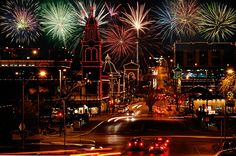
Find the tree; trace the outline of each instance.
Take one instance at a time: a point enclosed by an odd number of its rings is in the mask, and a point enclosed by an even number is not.
[[[222,79],[220,83],[220,87],[219,89],[221,93],[225,96],[226,96],[229,91],[233,92],[234,94],[236,91],[236,77],[235,73],[230,70],[227,70],[227,72],[226,77]]]

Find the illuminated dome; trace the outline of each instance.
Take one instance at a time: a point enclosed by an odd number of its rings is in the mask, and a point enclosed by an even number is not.
[[[116,69],[115,65],[111,62],[111,59],[109,55],[107,54],[106,58],[105,56],[105,61],[103,65],[103,74],[106,75],[112,75],[110,74],[115,75],[119,75],[119,73]]]

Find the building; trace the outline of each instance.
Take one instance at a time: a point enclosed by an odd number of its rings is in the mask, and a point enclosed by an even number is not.
[[[205,42],[175,42],[174,49],[175,67],[178,63],[182,71],[182,92],[189,92],[189,90],[196,86],[201,86],[210,90],[216,94],[219,81],[224,75],[227,67],[233,66],[234,68],[236,65],[236,44],[229,42],[215,42],[211,43]]]
[[[111,59],[108,54],[105,58],[105,62],[102,61],[101,41],[98,23],[92,13],[91,13],[89,18],[85,26],[85,29],[83,37],[81,41],[82,47],[82,55],[81,66],[82,76],[79,81],[78,90],[73,91],[76,94],[72,94],[69,99],[70,103],[74,103],[74,107],[78,107],[80,113],[86,113],[87,110],[92,114],[97,114],[108,111],[117,103],[119,103],[119,99],[123,96],[123,84],[122,86],[123,79],[122,75],[116,69],[114,65],[111,61]]]
[[[124,94],[125,92],[125,97],[123,98],[126,98],[130,100],[134,98],[136,93],[137,93],[137,88],[136,88],[140,80],[140,65],[136,63],[135,63],[131,60],[132,61],[128,63],[123,65],[124,69],[124,73],[123,90]]]
[[[211,43],[205,42],[175,42],[174,49],[175,67],[178,63],[182,70],[181,81],[181,93],[189,97],[189,105],[193,105],[192,104],[194,100],[194,109],[200,106],[209,110],[213,110],[216,112],[220,112],[224,111],[225,100],[222,99],[227,97],[216,98],[214,97],[219,97],[219,85],[221,80],[225,75],[227,68],[232,67],[236,67],[236,43],[226,42],[215,42]],[[233,108],[227,108],[227,110],[233,110]],[[201,98],[203,95],[205,98]],[[219,105],[219,101],[221,102]]]
[[[19,104],[19,101],[22,101],[22,84],[24,80],[25,85],[24,85],[26,100],[30,99],[33,97],[37,96],[37,92],[42,91],[42,87],[46,89],[50,95],[44,94],[47,101],[53,96],[59,96],[58,90],[60,82],[59,70],[63,71],[67,70],[61,79],[62,81],[66,77],[71,65],[72,61],[66,49],[60,49],[56,50],[52,53],[50,53],[50,50],[42,50],[38,48],[12,48],[6,47],[1,49],[0,50],[0,58],[1,56],[0,65],[1,73],[0,77],[1,85],[1,90],[7,89],[7,92],[2,92],[1,97],[1,103],[5,103],[15,105]],[[44,77],[40,76],[38,72],[43,71],[47,74]],[[39,91],[38,88],[41,88]]]

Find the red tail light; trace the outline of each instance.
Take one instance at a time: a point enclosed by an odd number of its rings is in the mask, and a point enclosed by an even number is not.
[[[159,146],[159,144],[155,144],[155,146]]]
[[[150,149],[154,149],[153,145],[152,147],[151,145]]]
[[[131,146],[133,144],[130,143],[127,145]]]
[[[159,148],[164,149],[162,146]]]
[[[140,146],[143,146],[143,143],[141,141]]]
[[[169,140],[167,138],[166,142],[169,143]]]

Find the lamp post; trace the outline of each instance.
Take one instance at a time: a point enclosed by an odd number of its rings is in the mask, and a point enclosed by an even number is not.
[[[33,75],[30,76],[30,79],[29,77],[25,83],[25,75],[23,74],[25,74],[23,71],[22,84],[22,122],[20,126],[22,133],[22,148],[24,152],[25,144],[25,86],[31,78]],[[46,76],[46,72],[42,70],[42,71],[39,72],[39,76],[45,77]],[[37,107],[38,111],[38,129],[39,127],[39,100],[38,103],[38,109]],[[38,101],[39,99],[39,94],[38,96]]]
[[[136,51],[136,56],[137,54],[136,59],[136,63],[139,64],[139,33],[140,25],[136,25],[137,34],[137,38]]]
[[[25,136],[24,132],[25,126],[25,111],[24,113],[25,109],[25,81],[23,76],[22,83],[22,122],[21,126],[22,136],[22,147],[24,152],[25,142]]]
[[[62,71],[60,68],[59,73],[59,80],[60,94],[60,98],[62,102],[63,106],[63,121],[64,135],[64,148],[66,148],[66,124],[65,119],[66,121],[65,117],[66,113],[65,108],[66,110],[65,103],[65,99],[62,98]]]
[[[40,87],[38,82],[38,87],[37,91],[38,89],[37,99],[37,103],[38,117],[38,132],[40,132]],[[45,70],[41,70],[39,73],[39,77],[41,78],[45,78],[47,76],[47,72]]]

